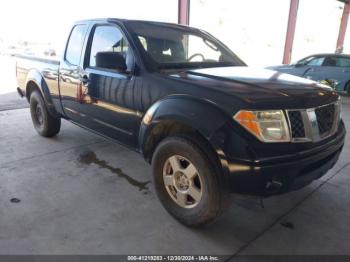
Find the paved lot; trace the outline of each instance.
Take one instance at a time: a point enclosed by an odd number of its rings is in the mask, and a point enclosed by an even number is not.
[[[13,91],[8,93],[2,94],[0,94],[0,111],[3,111],[15,109],[27,108],[30,106],[29,105],[26,99],[21,99],[21,98],[17,92],[18,91]]]
[[[20,98],[16,90],[17,87],[15,71],[16,71],[15,66],[15,58],[11,57],[0,55],[0,69],[1,75],[0,98],[0,111],[22,108],[28,107],[28,102],[24,99],[20,99]]]
[[[65,121],[60,134],[55,139],[46,139],[38,136],[32,127],[28,109],[0,111],[0,254],[198,254],[202,253],[227,255],[246,254],[350,254],[350,151],[349,136],[339,162],[326,176],[300,191],[265,200],[265,209],[261,208],[257,200],[237,196],[231,207],[218,222],[203,229],[197,230],[184,227],[167,214],[156,198],[151,181],[151,169],[140,156],[116,144],[111,143]],[[350,97],[344,97],[343,116],[350,131]],[[21,201],[17,203],[10,202],[15,197]]]
[[[15,75],[16,69],[16,63],[15,58],[0,54],[0,66],[1,78],[0,95],[3,94],[15,91],[17,87],[16,78],[16,73]]]

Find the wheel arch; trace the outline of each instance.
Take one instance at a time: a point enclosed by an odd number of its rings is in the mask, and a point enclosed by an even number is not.
[[[154,151],[159,143],[166,137],[177,135],[186,136],[196,140],[197,144],[210,152],[226,174],[229,173],[226,157],[221,147],[220,143],[217,143],[217,139],[213,139],[220,130],[225,127],[229,119],[228,115],[212,103],[208,101],[204,101],[194,98],[181,96],[175,97],[175,96],[164,99],[153,104],[145,114],[141,123],[139,134],[139,149],[143,155],[147,162],[151,162]]]
[[[59,115],[54,106],[51,95],[49,89],[49,88],[44,78],[39,71],[33,69],[28,72],[28,73],[25,86],[25,94],[28,101],[29,103],[31,93],[36,90],[37,91],[39,91],[44,100],[46,106],[50,114],[55,117],[58,117]]]

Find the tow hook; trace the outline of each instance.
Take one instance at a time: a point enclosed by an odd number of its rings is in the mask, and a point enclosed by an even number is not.
[[[271,194],[276,193],[282,188],[283,184],[280,180],[277,180],[279,179],[275,177],[273,178],[266,183],[266,187],[265,188],[266,192],[271,193]]]

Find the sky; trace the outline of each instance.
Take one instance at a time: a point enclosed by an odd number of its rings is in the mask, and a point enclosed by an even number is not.
[[[22,40],[33,42],[49,42],[59,49],[62,48],[72,24],[75,20],[104,17],[113,17],[162,21],[177,23],[177,0],[100,0],[96,1],[78,0],[61,0],[57,1],[49,0],[5,0],[0,2],[0,37],[8,42]],[[227,45],[239,56],[250,65],[263,66],[267,65],[280,64],[282,60],[289,8],[289,0],[191,0],[191,10],[190,25],[204,29],[220,39]],[[300,0],[292,60],[297,60],[312,53],[325,52],[334,52],[338,33],[343,4],[335,0]],[[350,52],[350,32],[346,35],[345,51]]]
[[[5,0],[0,2],[0,38],[16,41],[19,40],[36,41],[40,42],[45,41],[51,42],[58,45],[65,41],[71,26],[74,21],[84,19],[110,17],[152,20],[172,22],[177,22],[177,0],[152,0],[148,1],[140,0],[129,0],[125,1],[117,0],[100,0],[96,1],[86,0],[60,0],[56,1],[50,0]]]

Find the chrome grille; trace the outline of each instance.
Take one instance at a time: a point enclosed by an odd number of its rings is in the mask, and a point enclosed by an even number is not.
[[[340,100],[338,102],[331,104],[314,108],[295,110],[287,110],[288,120],[293,143],[294,142],[318,141],[330,136],[336,132],[340,119]]]
[[[335,105],[333,104],[318,108],[315,109],[315,113],[317,118],[318,126],[319,131],[321,136],[331,132],[332,128],[334,124],[335,118]]]
[[[297,138],[304,138],[305,136],[305,132],[304,125],[301,113],[300,111],[289,111],[288,114],[289,117],[292,134],[292,137]]]

